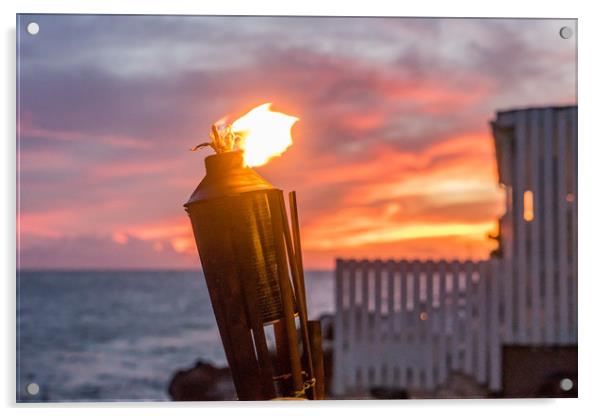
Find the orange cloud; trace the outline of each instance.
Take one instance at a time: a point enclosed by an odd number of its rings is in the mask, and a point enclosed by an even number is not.
[[[349,128],[360,131],[362,131],[374,129],[382,125],[386,115],[383,112],[374,111],[370,112],[363,112],[350,115],[345,118],[345,122]]]
[[[336,258],[377,259],[419,259],[423,260],[432,259],[480,259],[487,258],[492,250],[496,247],[496,243],[481,236],[474,238],[463,236],[447,236],[443,237],[435,237],[415,238],[391,242],[370,244],[354,247],[319,249],[305,248],[303,254],[305,263],[311,262],[311,267],[315,268],[328,269],[334,268]]]
[[[486,237],[497,227],[497,218],[503,211],[503,196],[497,185],[493,148],[489,137],[481,134],[452,137],[433,144],[418,152],[403,152],[384,146],[372,150],[372,156],[339,169],[326,168],[316,173],[314,185],[321,183],[346,187],[339,203],[304,222],[303,241],[312,262],[322,264],[320,253],[346,253],[364,256],[386,253],[394,254],[393,246],[401,249],[395,257],[435,255],[439,257],[455,257],[465,254],[478,257],[486,256],[496,245]],[[429,240],[430,248],[412,249],[412,242]]]

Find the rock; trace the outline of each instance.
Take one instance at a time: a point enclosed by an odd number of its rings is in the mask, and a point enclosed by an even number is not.
[[[175,401],[208,401],[231,400],[237,400],[236,392],[231,377],[228,367],[220,368],[199,360],[194,367],[190,369],[177,371],[171,379],[168,390],[170,397]]]

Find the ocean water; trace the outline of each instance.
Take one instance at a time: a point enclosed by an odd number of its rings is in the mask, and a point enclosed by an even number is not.
[[[17,401],[150,401],[169,400],[167,390],[170,379],[176,370],[192,367],[199,358],[220,366],[226,363],[204,279],[200,271],[19,271],[17,278]],[[306,286],[310,318],[316,318],[325,313],[332,313],[334,309],[332,272],[311,272],[306,272]],[[39,385],[39,392],[34,397],[26,392],[30,382]]]

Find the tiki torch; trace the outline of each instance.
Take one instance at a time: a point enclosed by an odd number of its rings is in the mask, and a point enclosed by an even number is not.
[[[273,186],[251,168],[267,162],[271,155],[281,153],[293,142],[289,131],[298,118],[271,111],[270,104],[263,104],[230,124],[223,122],[213,125],[209,143],[200,144],[194,150],[204,146],[210,147],[216,152],[205,159],[206,174],[184,206],[190,218],[195,239],[218,328],[239,400],[263,400],[284,397],[319,399],[324,397],[321,339],[319,322],[308,321],[295,192],[289,193],[292,232],[285,206],[283,191]],[[274,331],[275,351],[270,350],[266,333]]]

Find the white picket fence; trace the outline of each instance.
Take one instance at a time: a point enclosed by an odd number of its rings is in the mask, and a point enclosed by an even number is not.
[[[501,389],[501,344],[542,346],[577,344],[577,107],[551,107],[500,112],[492,123],[501,184],[506,188],[506,212],[500,220],[502,257],[479,262],[385,261],[337,260],[335,297],[333,390],[334,395],[362,393],[373,387],[413,388],[431,390],[444,383],[452,371],[470,375],[494,392]],[[526,201],[528,193],[532,195],[532,208]]]
[[[335,320],[333,393],[338,394],[364,392],[371,387],[383,387],[432,389],[445,382],[449,372],[458,371],[473,375],[481,383],[488,383],[492,389],[498,389],[500,384],[499,308],[493,306],[499,304],[501,261],[474,262],[415,262],[338,260],[336,272],[336,313]]]

